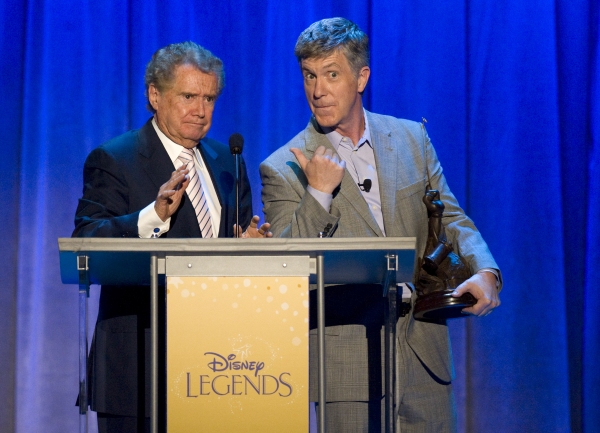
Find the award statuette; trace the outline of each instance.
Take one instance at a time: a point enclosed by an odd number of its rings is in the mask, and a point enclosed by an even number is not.
[[[466,316],[460,312],[464,308],[476,304],[476,300],[469,292],[460,297],[452,297],[453,290],[471,276],[468,265],[453,250],[452,243],[447,239],[444,227],[442,223],[442,218],[445,207],[437,190],[428,190],[423,199],[428,211],[429,230],[424,257],[419,259],[419,276],[416,286],[417,298],[414,309],[414,318],[429,321],[441,320]]]

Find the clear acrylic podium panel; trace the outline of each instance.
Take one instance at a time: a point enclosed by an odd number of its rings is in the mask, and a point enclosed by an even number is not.
[[[393,285],[395,298],[395,282],[407,282],[412,280],[415,256],[415,238],[243,239],[132,239],[96,238],[59,238],[61,276],[63,284],[79,284],[80,346],[80,398],[87,395],[87,295],[90,284],[131,285],[150,285],[153,299],[153,359],[157,359],[156,313],[155,309],[159,277],[172,272],[179,275],[186,272],[187,262],[194,261],[196,267],[195,272],[225,275],[232,274],[231,260],[237,257],[258,257],[261,265],[256,267],[256,260],[238,260],[233,275],[309,275],[311,283],[317,283],[319,294],[319,351],[324,353],[324,305],[323,288],[325,284],[345,284],[352,283]],[[87,431],[87,404],[80,406],[80,431]],[[159,372],[153,367],[153,409],[157,408],[156,381]],[[319,405],[319,431],[324,432],[325,405]],[[324,359],[319,355],[320,389],[324,390]],[[392,377],[389,359],[386,363],[386,390]],[[387,338],[388,330],[395,333],[395,327],[388,324],[386,328],[386,344],[393,344],[394,338]],[[386,394],[388,413],[393,400],[389,395],[394,387],[389,386],[390,392]],[[157,431],[156,414],[154,409],[152,416],[152,432]],[[394,356],[394,350],[386,349],[392,361]],[[387,431],[393,431],[393,426],[386,420]],[[197,270],[198,266],[204,267],[204,270]],[[320,395],[324,402],[324,391]],[[393,304],[395,318],[395,300]]]

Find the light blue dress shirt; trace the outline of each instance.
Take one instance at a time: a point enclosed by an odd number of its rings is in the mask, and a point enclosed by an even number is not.
[[[378,178],[372,141],[367,118],[363,111],[365,123],[365,131],[355,146],[350,138],[342,136],[339,132],[326,128],[322,128],[330,142],[342,160],[346,161],[346,168],[356,184],[363,184],[366,179],[370,179],[372,184],[368,193],[361,185],[359,188],[383,234],[385,235]],[[332,194],[325,193],[308,186],[307,190],[329,213],[333,197]]]

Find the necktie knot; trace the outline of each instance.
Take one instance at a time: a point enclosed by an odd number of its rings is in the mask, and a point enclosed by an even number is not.
[[[178,158],[181,161],[185,164],[187,164],[191,161],[194,161],[194,153],[192,149],[184,148],[181,152]]]

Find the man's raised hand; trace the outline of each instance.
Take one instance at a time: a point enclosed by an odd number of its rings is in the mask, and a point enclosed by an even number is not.
[[[183,165],[175,170],[168,181],[160,187],[154,206],[156,212],[163,222],[165,221],[175,213],[181,203],[181,199],[190,181],[186,165]]]
[[[343,178],[346,165],[345,161],[341,160],[331,149],[327,149],[323,146],[319,146],[315,151],[312,159],[308,160],[300,150],[296,148],[291,148],[290,151],[294,154],[307,178],[309,184],[312,188],[330,195],[341,182]]]

